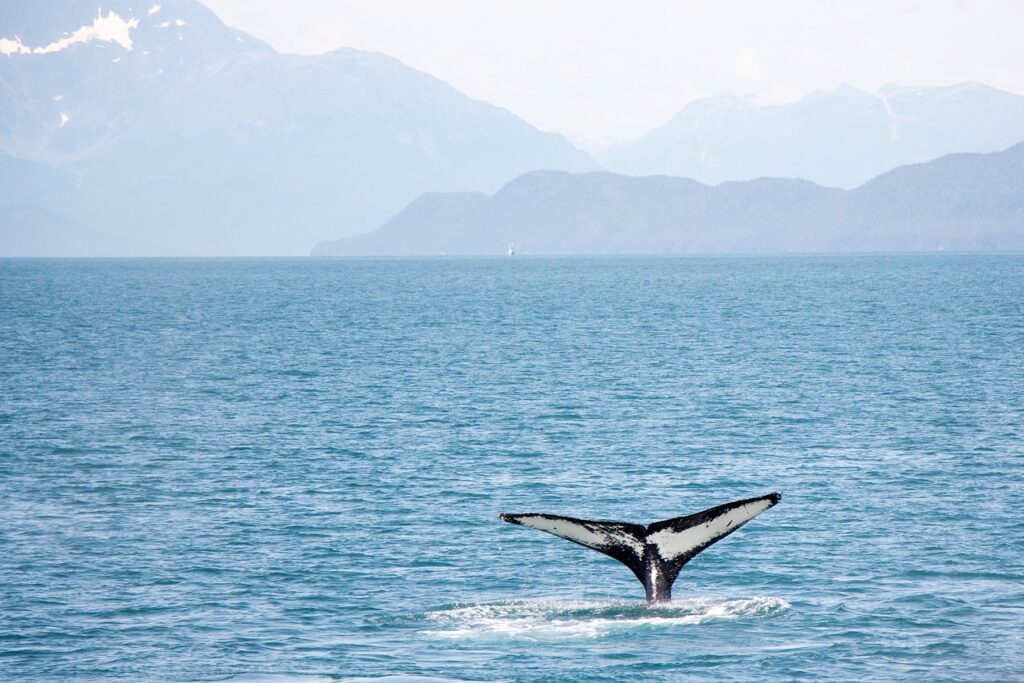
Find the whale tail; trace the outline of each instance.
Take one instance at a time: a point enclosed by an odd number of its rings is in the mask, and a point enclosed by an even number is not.
[[[648,603],[663,602],[671,599],[671,588],[683,566],[699,553],[738,529],[755,517],[780,502],[781,494],[773,493],[763,496],[739,500],[717,506],[686,516],[659,521],[646,526],[615,521],[594,521],[540,513],[504,514],[500,516],[503,521],[543,531],[603,553],[625,564],[644,585]]]

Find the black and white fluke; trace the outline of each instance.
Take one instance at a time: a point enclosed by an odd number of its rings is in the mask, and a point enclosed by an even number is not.
[[[608,555],[625,564],[644,585],[648,603],[664,602],[671,599],[671,588],[683,566],[700,552],[738,529],[755,517],[779,502],[782,495],[776,492],[764,496],[734,501],[686,516],[659,521],[646,526],[622,522],[585,520],[541,513],[503,514],[499,517],[504,521],[544,531]]]

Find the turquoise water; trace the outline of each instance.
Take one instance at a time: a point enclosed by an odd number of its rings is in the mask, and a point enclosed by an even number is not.
[[[0,261],[0,678],[7,680],[310,680],[358,677],[519,681],[746,680],[1023,680],[1024,664],[1024,256],[664,259]],[[544,534],[500,523],[498,513],[532,511],[647,522],[774,490],[783,491],[783,502],[691,562],[676,584],[672,606],[646,608],[641,585],[616,561]]]

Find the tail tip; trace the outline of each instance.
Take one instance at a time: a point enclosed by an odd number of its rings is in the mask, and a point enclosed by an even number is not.
[[[782,495],[780,492],[773,492],[769,494],[768,493],[767,498],[771,501],[772,505],[778,504],[781,501]]]

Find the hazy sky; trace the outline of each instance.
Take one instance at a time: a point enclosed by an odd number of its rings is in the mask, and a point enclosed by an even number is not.
[[[591,0],[204,0],[224,21],[266,40],[281,51],[314,54],[346,46],[386,53],[446,81],[467,94],[507,108],[538,127],[566,134],[576,141],[598,143],[637,136],[664,122],[691,99],[728,89],[778,101],[788,101],[814,89],[832,89],[844,81],[869,90],[889,82],[907,85],[941,85],[973,80],[1024,94],[1024,0],[956,1],[859,0],[855,2],[811,0],[734,1]]]

